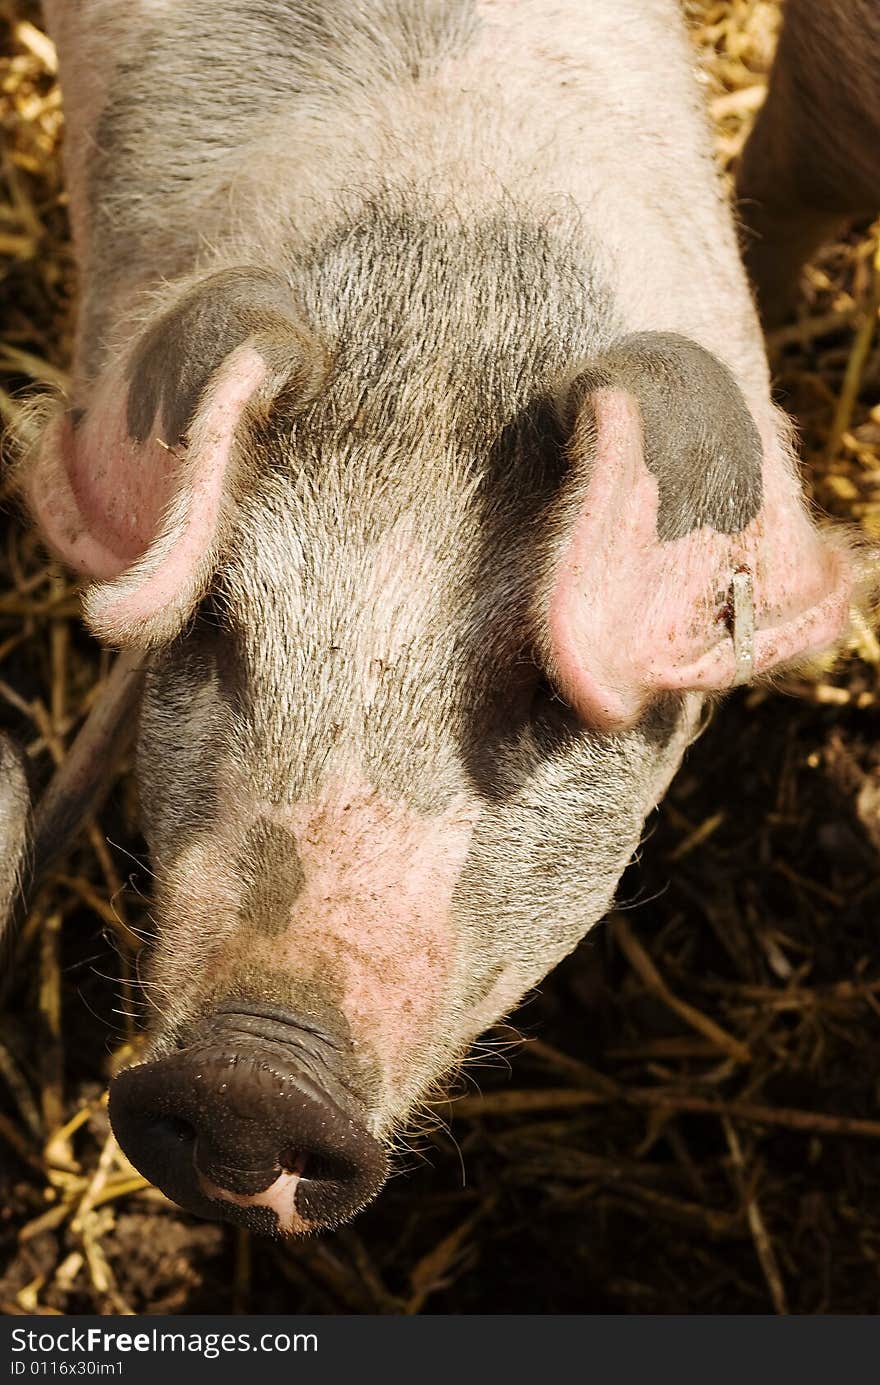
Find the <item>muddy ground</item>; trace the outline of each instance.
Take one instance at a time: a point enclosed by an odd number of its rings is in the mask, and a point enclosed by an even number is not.
[[[874,1312],[880,1308],[880,948],[880,762],[877,637],[870,622],[856,628],[844,659],[774,688],[739,693],[717,712],[646,831],[643,850],[621,885],[619,908],[473,1056],[377,1202],[348,1230],[288,1249],[183,1215],[133,1173],[109,1138],[102,1091],[115,1056],[135,1037],[134,955],[148,918],[149,875],[128,776],[44,888],[7,963],[0,1026],[0,1307],[5,1312],[633,1313]],[[0,410],[9,424],[34,386],[64,384],[75,290],[58,158],[62,121],[52,57],[31,3],[0,3],[0,379]],[[806,270],[798,315],[769,342],[780,398],[800,424],[805,483],[825,512],[880,540],[880,353],[874,328],[880,299],[876,228],[860,227]],[[0,721],[25,744],[37,786],[63,757],[107,664],[76,620],[76,593],[24,532],[8,502],[0,536]],[[688,7],[723,171],[730,170],[758,104],[779,14],[770,0],[696,0]]]

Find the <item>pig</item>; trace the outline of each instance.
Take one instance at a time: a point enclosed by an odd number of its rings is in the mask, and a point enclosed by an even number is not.
[[[793,302],[800,264],[824,241],[838,234],[854,218],[875,216],[880,208],[880,100],[877,95],[877,60],[880,53],[880,3],[876,0],[798,0],[785,6],[782,31],[765,104],[758,115],[737,174],[737,194],[744,237],[743,249],[747,269],[757,292],[762,317],[768,328],[777,325]]]
[[[0,734],[0,948],[7,948],[10,940],[3,927],[3,920],[10,917],[21,892],[22,881],[29,869],[29,834],[31,798],[24,758],[20,750],[8,736]]]
[[[155,884],[145,1052],[111,1082],[110,1117],[121,1146],[143,1174],[188,1209],[282,1238],[333,1227],[354,1215],[381,1189],[393,1143],[478,1034],[507,1012],[605,915],[644,826],[699,728],[706,700],[834,643],[844,631],[860,572],[847,544],[813,524],[800,489],[787,421],[773,406],[759,322],[711,159],[687,34],[672,0],[165,0],[48,2],[67,112],[66,161],[81,297],[71,398],[50,406],[21,468],[21,488],[48,548],[82,578],[85,621],[107,643],[144,660],[136,771]]]

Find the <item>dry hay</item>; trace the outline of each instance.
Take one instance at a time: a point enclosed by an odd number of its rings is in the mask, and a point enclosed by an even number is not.
[[[284,1249],[187,1217],[142,1182],[110,1140],[102,1085],[114,1051],[131,1039],[140,1004],[131,983],[141,938],[149,932],[148,881],[128,778],[44,888],[16,946],[9,1001],[0,1019],[0,1300],[6,1313],[91,1311],[544,1312],[875,1311],[880,1303],[880,1116],[874,1054],[880,1034],[880,974],[873,923],[879,895],[880,754],[875,746],[878,642],[868,626],[856,631],[849,657],[810,678],[736,696],[691,755],[622,890],[622,907],[515,1017],[520,1031],[498,1028],[462,1077],[458,1099],[420,1139],[406,1169],[355,1226],[319,1242]],[[53,51],[28,0],[0,4],[0,115],[4,135],[0,176],[0,412],[8,423],[33,384],[62,384],[69,360],[73,277],[58,156],[62,122]],[[875,331],[880,288],[876,229],[865,228],[823,251],[806,272],[798,316],[769,343],[781,397],[799,420],[807,486],[828,513],[880,539],[880,358]],[[4,723],[26,746],[38,784],[62,760],[107,664],[76,621],[76,593],[10,514],[4,532],[0,594],[0,702]],[[778,22],[776,0],[692,0],[688,7],[725,173],[740,149],[762,95]]]

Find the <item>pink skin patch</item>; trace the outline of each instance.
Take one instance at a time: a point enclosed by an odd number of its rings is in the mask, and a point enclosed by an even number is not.
[[[424,817],[400,802],[389,801],[368,788],[345,789],[339,785],[315,803],[298,805],[275,819],[294,832],[305,877],[287,942],[284,964],[294,975],[316,972],[341,991],[341,1006],[356,1043],[378,1058],[387,1083],[397,1086],[407,1080],[412,1051],[427,1045],[442,1013],[456,957],[450,915],[453,892],[466,856],[479,808],[456,805],[433,817]]]
[[[205,1195],[215,1201],[228,1203],[244,1208],[267,1207],[275,1213],[278,1230],[283,1236],[293,1236],[307,1233],[311,1228],[311,1224],[300,1216],[296,1210],[296,1192],[301,1176],[294,1172],[282,1172],[267,1188],[258,1193],[246,1195],[234,1193],[220,1187],[199,1173],[199,1185]]]
[[[47,543],[75,571],[102,584],[91,591],[86,605],[91,623],[108,639],[133,640],[169,607],[187,607],[197,592],[213,556],[235,430],[244,408],[266,377],[267,364],[256,350],[246,344],[233,352],[218,374],[189,431],[187,447],[170,451],[158,431],[142,445],[128,435],[126,421],[127,382],[116,372],[104,379],[78,429],[67,414],[50,425],[27,486],[27,498]]]
[[[712,691],[731,687],[740,674],[731,626],[731,592],[736,574],[748,573],[753,594],[755,630],[750,650],[756,676],[835,642],[846,627],[853,578],[846,554],[823,539],[807,518],[798,484],[774,436],[764,437],[764,499],[760,513],[741,534],[725,535],[706,527],[666,544],[657,538],[658,482],[644,464],[641,419],[637,404],[624,391],[608,388],[594,394],[597,435],[595,463],[578,516],[559,563],[548,612],[550,657],[561,691],[588,723],[611,732],[634,724],[651,698],[664,691]]]

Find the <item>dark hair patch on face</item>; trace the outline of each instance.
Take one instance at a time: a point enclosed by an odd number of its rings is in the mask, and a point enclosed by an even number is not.
[[[294,905],[304,885],[305,877],[295,838],[288,830],[262,817],[248,832],[238,865],[246,885],[240,911],[243,921],[255,927],[264,935],[277,936],[289,927]]]

